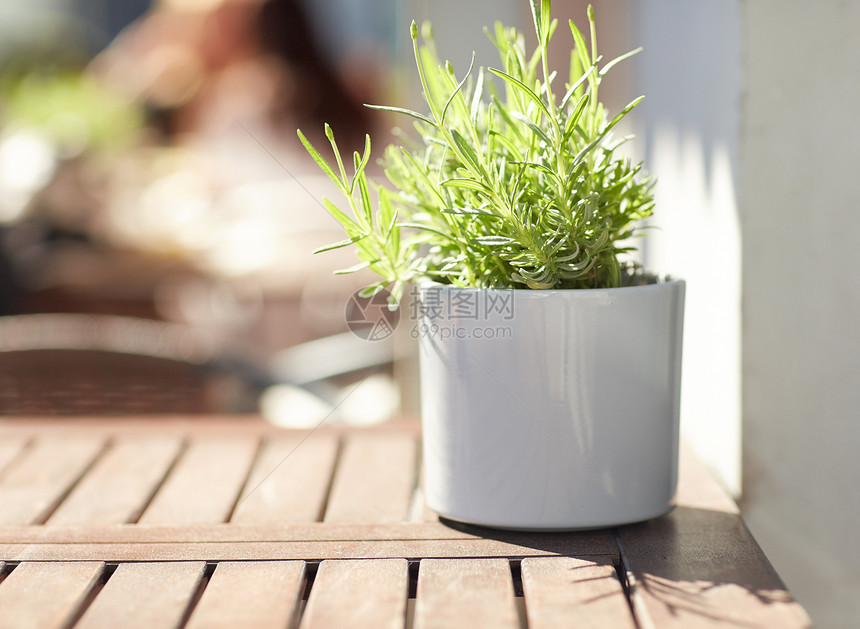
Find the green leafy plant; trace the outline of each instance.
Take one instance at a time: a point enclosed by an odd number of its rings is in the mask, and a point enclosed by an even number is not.
[[[368,267],[382,277],[369,291],[390,285],[393,301],[399,297],[404,283],[426,278],[459,286],[532,289],[617,287],[630,281],[633,266],[620,263],[619,255],[630,249],[621,243],[637,231],[637,222],[650,215],[653,207],[652,180],[641,175],[641,164],[634,164],[618,151],[627,139],[614,140],[611,133],[621,119],[641,101],[640,96],[611,119],[598,99],[598,87],[609,70],[638,49],[603,64],[597,53],[593,8],[588,7],[591,47],[573,22],[568,23],[574,42],[568,79],[562,96],[554,92],[558,74],[547,66],[547,50],[558,23],[550,17],[550,1],[531,0],[538,46],[527,55],[523,35],[499,24],[488,35],[498,49],[502,67],[474,72],[474,60],[463,78],[457,78],[451,64],[439,62],[429,24],[422,28],[423,45],[419,44],[418,27],[412,22],[411,34],[418,73],[429,115],[397,107],[370,107],[411,117],[421,141],[388,146],[381,164],[394,190],[379,185],[375,210],[366,173],[371,147],[369,135],[362,155],[356,152],[349,175],[330,127],[324,129],[335,153],[336,165],[329,165],[299,130],[299,137],[313,158],[341,190],[350,205],[347,213],[325,199],[325,206],[344,228],[348,238],[319,251],[354,245],[362,262],[344,273]]]

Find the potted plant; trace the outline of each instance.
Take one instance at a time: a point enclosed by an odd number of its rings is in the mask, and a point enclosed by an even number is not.
[[[344,272],[369,267],[382,278],[367,293],[389,288],[393,305],[408,284],[419,286],[413,335],[419,337],[426,500],[431,509],[454,520],[502,528],[552,530],[609,526],[652,518],[670,510],[676,484],[684,282],[652,278],[636,265],[619,260],[629,248],[624,243],[653,209],[652,181],[620,150],[626,139],[614,140],[611,132],[641,97],[610,118],[597,96],[605,73],[637,50],[605,63],[597,54],[594,12],[589,6],[590,47],[572,21],[569,25],[574,43],[566,84],[547,65],[547,48],[558,23],[550,17],[550,1],[531,0],[537,47],[528,55],[520,32],[497,24],[490,37],[500,52],[501,68],[475,71],[474,62],[462,78],[437,57],[429,26],[423,28],[421,46],[415,22],[411,27],[415,60],[429,114],[393,107],[375,107],[411,117],[421,140],[388,147],[381,164],[394,190],[379,185],[375,210],[365,170],[370,157],[370,138],[348,174],[331,129],[325,128],[336,158],[331,167],[299,131],[309,153],[342,191],[350,207],[346,213],[326,199],[325,206],[344,227],[347,239],[324,249],[354,246],[362,263]]]

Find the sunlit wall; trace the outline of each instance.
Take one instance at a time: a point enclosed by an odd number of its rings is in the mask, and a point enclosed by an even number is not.
[[[735,3],[697,3],[642,0],[630,3],[633,40],[645,50],[632,60],[635,91],[647,96],[636,113],[638,141],[649,169],[658,177],[657,206],[644,251],[647,266],[686,279],[687,299],[682,396],[682,424],[686,439],[736,496],[740,490],[740,421],[741,235],[739,230],[737,189],[738,141],[741,89],[738,8]]]
[[[860,585],[860,556],[852,540],[860,524],[860,464],[856,455],[860,439],[860,339],[860,285],[853,273],[860,236],[860,181],[854,172],[860,160],[860,134],[856,119],[860,96],[860,48],[855,31],[860,17],[857,3],[784,1],[710,3],[675,0],[628,0],[633,13],[632,38],[647,49],[637,60],[636,79],[647,96],[639,124],[652,170],[659,176],[659,231],[649,237],[647,259],[686,276],[688,283],[684,418],[687,437],[735,490],[739,487],[736,443],[742,433],[742,511],[751,530],[791,590],[820,627],[853,627],[860,609],[855,593]]]

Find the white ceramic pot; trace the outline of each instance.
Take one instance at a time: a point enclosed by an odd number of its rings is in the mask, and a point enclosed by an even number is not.
[[[685,282],[671,281],[651,285],[616,289],[492,291],[429,285],[419,288],[418,318],[412,331],[420,346],[425,492],[429,508],[452,520],[500,528],[539,530],[569,530],[611,526],[654,518],[670,510],[676,489],[683,315]]]

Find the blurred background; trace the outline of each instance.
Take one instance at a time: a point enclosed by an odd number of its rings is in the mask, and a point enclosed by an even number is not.
[[[355,263],[350,252],[311,256],[313,248],[342,238],[319,199],[337,195],[297,143],[297,126],[320,146],[323,121],[331,122],[343,148],[355,148],[370,130],[380,151],[394,123],[360,107],[366,101],[422,108],[413,74],[408,28],[411,18],[433,20],[438,48],[462,71],[475,49],[481,66],[496,62],[481,29],[497,20],[530,29],[526,0],[122,0],[7,0],[0,3],[0,314],[20,316],[51,313],[132,317],[175,327],[136,328],[133,335],[177,340],[173,349],[143,352],[202,360],[229,356],[199,407],[266,412],[275,422],[296,405],[338,395],[296,380],[297,387],[272,387],[254,366],[276,366],[286,382],[316,359],[321,380],[341,370],[376,378],[345,417],[368,424],[416,407],[408,343],[396,338],[382,348],[345,342],[344,304],[367,276],[332,277],[332,271]],[[602,52],[607,59],[642,44],[644,52],[614,70],[601,94],[615,111],[639,93],[647,95],[628,125],[638,135],[637,150],[659,182],[655,227],[641,246],[645,264],[688,280],[682,420],[686,439],[740,500],[748,524],[783,577],[820,627],[851,627],[860,613],[860,549],[849,541],[860,525],[860,333],[860,286],[854,268],[860,243],[860,180],[854,172],[860,160],[860,39],[860,4],[829,0],[812,4],[798,0],[706,3],[677,0],[600,0],[595,2]],[[23,366],[0,363],[0,402],[6,413],[53,412],[43,395],[26,395]],[[31,320],[34,339],[60,328],[91,340],[93,331],[53,319]],[[585,1],[554,0],[554,17],[585,22]],[[142,410],[169,386],[164,378],[138,393]],[[555,65],[565,68],[569,36],[559,28]],[[23,334],[0,329],[0,345]],[[44,377],[45,364],[26,367]]]

